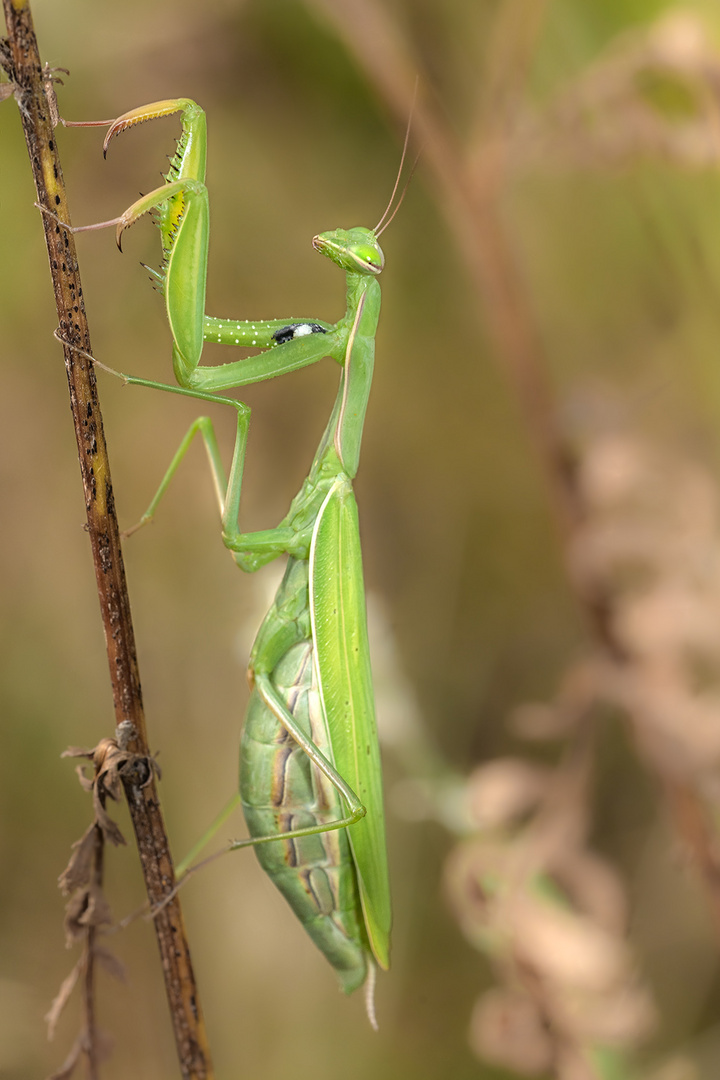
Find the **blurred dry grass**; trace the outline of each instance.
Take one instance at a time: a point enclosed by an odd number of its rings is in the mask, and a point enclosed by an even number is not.
[[[312,254],[309,238],[323,228],[376,221],[391,187],[416,70],[424,96],[415,121],[424,156],[402,210],[385,237],[384,308],[358,488],[368,582],[386,613],[378,704],[396,748],[386,763],[396,924],[394,970],[378,986],[379,1038],[366,1031],[360,1001],[348,1002],[249,856],[226,860],[186,889],[185,906],[218,1075],[418,1078],[509,1075],[473,1057],[466,1038],[475,1000],[500,974],[525,996],[519,1013],[495,996],[472,1032],[474,1047],[509,1016],[533,1026],[532,1007],[546,1010],[536,1065],[553,1076],[588,1029],[569,1025],[557,981],[538,947],[536,906],[520,905],[561,868],[582,863],[601,898],[591,911],[576,878],[572,911],[612,929],[617,967],[652,990],[658,1025],[634,1073],[620,1057],[604,1058],[596,1076],[714,1077],[720,1064],[716,927],[712,920],[717,768],[713,566],[720,450],[718,97],[720,18],[714,5],[698,0],[669,22],[670,5],[642,0],[591,2],[273,2],[36,3],[35,21],[45,59],[72,69],[59,98],[68,119],[106,116],[172,94],[195,97],[209,113],[209,183],[213,219],[208,308],[213,314],[337,316],[343,301],[341,277]],[[21,1080],[57,1066],[74,1031],[71,1016],[47,1049],[41,1019],[67,967],[55,879],[87,821],[88,803],[59,752],[109,733],[110,705],[59,349],[24,149],[12,103],[0,107],[0,234],[2,241],[0,437],[3,753],[0,757],[0,1076]],[[182,854],[233,788],[245,694],[243,663],[270,585],[240,576],[223,550],[200,452],[178,480],[155,526],[125,546],[151,735],[164,769],[163,794],[175,852]],[[500,791],[512,806],[493,818],[442,813],[443,821],[514,862],[514,891],[491,895],[478,928],[442,870],[448,833],[422,821],[403,779],[433,767],[397,725],[420,721],[458,777],[483,762],[528,756],[550,773],[500,773]],[[96,355],[115,368],[168,378],[169,343],[161,308],[136,261],[157,262],[157,236],[139,225],[119,257],[109,234],[82,238],[82,271]],[[244,520],[252,528],[278,520],[304,474],[334,392],[334,372],[320,368],[247,391],[254,410]],[[105,1076],[173,1076],[173,1055],[150,929],[138,926],[112,943],[128,968],[130,987],[100,986],[100,1017],[117,1042]],[[195,410],[189,404],[122,388],[103,378],[101,389],[122,525],[136,521]],[[97,132],[59,132],[75,222],[108,218],[154,184],[176,134],[171,122],[142,127],[101,157]],[[139,879],[130,849],[110,859],[107,889],[117,916],[138,904]],[[675,706],[659,739],[656,704],[638,691],[650,687]],[[30,397],[42,408],[42,430],[28,430],[22,404]],[[507,718],[528,700],[549,702],[515,726]],[[623,505],[596,501],[616,477]],[[495,969],[461,938],[453,914]],[[478,866],[461,847],[450,866]],[[529,755],[522,735],[545,733]],[[487,772],[467,790],[490,790]],[[609,977],[606,1005],[620,992]]]

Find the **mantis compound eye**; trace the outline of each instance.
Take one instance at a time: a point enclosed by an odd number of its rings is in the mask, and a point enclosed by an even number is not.
[[[362,267],[372,273],[380,273],[384,266],[384,259],[382,251],[377,244],[372,245],[368,244],[363,244],[352,249],[351,254]]]

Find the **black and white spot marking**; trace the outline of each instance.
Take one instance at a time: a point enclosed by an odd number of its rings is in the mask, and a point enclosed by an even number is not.
[[[327,333],[326,329],[317,323],[293,323],[279,329],[272,335],[274,341],[278,344],[283,344],[295,339],[317,333]]]

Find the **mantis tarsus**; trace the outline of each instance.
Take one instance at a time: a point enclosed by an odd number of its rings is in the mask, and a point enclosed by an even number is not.
[[[206,129],[204,112],[190,99],[173,99],[135,109],[112,122],[104,142],[137,123],[180,111],[183,130],[164,185],[139,199],[116,221],[118,246],[124,230],[148,211],[156,211],[163,249],[162,267],[152,275],[164,297],[173,340],[173,366],[179,388],[124,375],[126,381],[229,404],[237,410],[237,436],[227,482],[211,422],[203,416],[191,426],[142,521],[149,520],[196,432],[204,439],[220,504],[224,542],[240,568],[251,572],[283,554],[289,557],[282,583],[253,645],[248,671],[252,691],[240,752],[240,794],[251,839],[232,846],[256,845],[257,856],[335,969],[346,993],[365,983],[375,964],[388,968],[391,915],[379,755],[375,721],[356,502],[352,491],[373,371],[374,341],[380,306],[378,276],[385,264],[376,229],[335,230],[315,236],[312,245],[346,271],[347,311],[337,324],[297,318],[254,322],[212,318],[204,314],[209,231],[209,199],[205,185]],[[278,527],[248,534],[238,530],[238,515],[250,410],[243,402],[217,397],[216,392],[275,377],[325,358],[332,357],[341,367],[338,395],[308,476]],[[263,352],[218,366],[199,366],[204,341],[257,347]]]

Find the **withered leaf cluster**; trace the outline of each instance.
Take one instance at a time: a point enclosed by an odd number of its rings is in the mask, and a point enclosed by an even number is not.
[[[587,846],[590,828],[589,793],[597,728],[610,717],[622,717],[632,734],[641,765],[713,821],[720,805],[720,503],[716,482],[703,466],[639,437],[616,431],[585,438],[576,476],[586,513],[569,547],[576,579],[587,591],[605,596],[608,633],[615,646],[614,654],[599,647],[570,666],[553,702],[520,707],[512,719],[517,733],[536,740],[564,740],[565,748],[556,767],[513,758],[499,759],[478,768],[465,783],[456,828],[465,835],[448,860],[446,880],[450,902],[466,938],[490,959],[499,985],[479,999],[472,1015],[470,1041],[478,1055],[528,1076],[550,1074],[561,1080],[604,1080],[603,1056],[637,1047],[652,1029],[656,1015],[649,990],[641,981],[628,938],[624,885],[612,867]],[[717,890],[718,846],[712,825],[697,843],[707,892]]]
[[[97,1028],[95,1021],[94,983],[97,965],[116,979],[124,981],[124,970],[117,958],[99,942],[100,935],[112,922],[111,911],[103,890],[103,859],[105,842],[109,842],[116,846],[125,844],[125,838],[106,810],[107,799],[118,801],[122,794],[122,780],[131,770],[134,777],[145,772],[148,776],[155,763],[138,758],[126,749],[121,731],[118,739],[105,738],[93,749],[70,747],[63,757],[88,759],[93,765],[93,778],[86,776],[84,764],[76,767],[81,786],[92,796],[93,820],[81,838],[75,842],[69,863],[59,878],[59,887],[64,895],[69,895],[64,924],[67,946],[82,945],[81,955],[64,981],[46,1017],[49,1038],[53,1038],[60,1017],[77,985],[81,984],[83,992],[83,1024],[66,1060],[49,1080],[66,1080],[84,1057],[94,1065],[109,1053],[110,1041]]]

